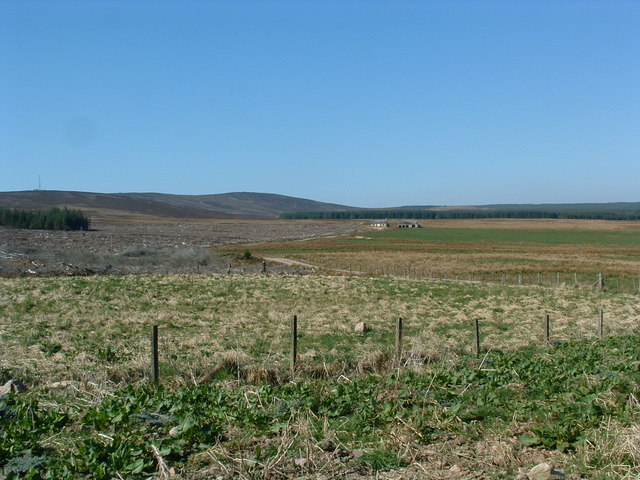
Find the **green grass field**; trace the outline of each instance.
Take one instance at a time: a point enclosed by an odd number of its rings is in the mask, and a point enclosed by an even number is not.
[[[640,243],[640,237],[637,232],[621,232],[562,230],[524,230],[520,229],[478,228],[422,228],[418,229],[396,229],[370,233],[365,236],[375,240],[397,239],[403,241],[447,244],[472,243],[479,246],[504,245],[581,245],[615,247],[638,247]]]

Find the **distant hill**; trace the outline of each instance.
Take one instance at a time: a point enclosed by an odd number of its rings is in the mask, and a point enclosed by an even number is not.
[[[403,218],[425,219],[434,218],[593,218],[616,219],[640,219],[640,202],[615,203],[553,204],[507,204],[472,206],[408,206],[370,209],[329,203],[275,194],[244,192],[204,195],[177,195],[157,193],[103,193],[33,190],[35,191],[0,192],[0,207],[30,209],[34,210],[55,207],[67,207],[80,209],[90,215],[93,220],[134,221],[168,221],[183,219],[275,219],[279,218],[342,219]]]
[[[275,219],[288,212],[350,210],[356,208],[342,205],[326,203],[305,199],[274,194],[244,192],[204,195],[176,195],[157,193],[95,193],[87,192],[35,190],[33,191],[0,192],[0,207],[31,209],[41,209],[53,207],[69,207],[83,210],[95,219],[108,219],[131,220],[147,217],[163,219]]]

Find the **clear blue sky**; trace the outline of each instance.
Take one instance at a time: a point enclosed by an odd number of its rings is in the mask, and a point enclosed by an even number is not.
[[[640,201],[640,1],[517,1],[347,1],[55,1],[0,1],[0,191],[37,189],[40,175],[43,189],[119,192],[147,191],[182,194],[199,194],[250,191],[284,194],[331,202],[372,207],[399,205]]]

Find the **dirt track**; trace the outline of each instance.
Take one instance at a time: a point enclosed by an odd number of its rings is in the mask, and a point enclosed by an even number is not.
[[[290,239],[301,239],[355,232],[361,228],[358,224],[350,222],[262,221],[229,221],[229,222],[154,224],[94,224],[89,232],[76,231],[72,232],[0,228],[0,275],[74,275],[104,273],[129,273],[200,272],[220,272],[229,270],[229,261],[219,257],[207,247]]]

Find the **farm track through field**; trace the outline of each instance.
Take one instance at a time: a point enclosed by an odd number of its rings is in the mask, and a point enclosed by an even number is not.
[[[366,273],[354,270],[334,269],[325,270],[315,265],[290,259],[269,257],[264,257],[263,260],[267,262],[285,265],[293,267],[300,267],[314,271],[318,271],[322,270],[328,273],[347,274],[360,275]]]

